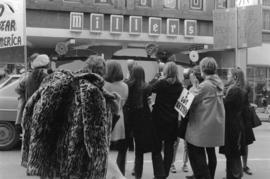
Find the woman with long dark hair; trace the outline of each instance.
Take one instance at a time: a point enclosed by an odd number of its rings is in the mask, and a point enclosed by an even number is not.
[[[134,66],[131,77],[129,84],[128,82],[129,90],[129,94],[127,102],[127,106],[129,107],[128,117],[133,133],[135,141],[135,175],[136,179],[140,179],[142,177],[143,167],[143,157],[144,153],[152,151],[152,144],[153,140],[152,131],[152,125],[151,112],[149,107],[148,98],[151,93],[149,86],[145,81],[145,74],[144,69],[140,66]]]
[[[153,120],[155,132],[157,135],[157,140],[154,149],[152,153],[152,158],[154,173],[155,178],[160,179],[166,178],[168,177],[173,158],[173,146],[175,141],[177,137],[178,113],[174,108],[175,104],[181,93],[183,88],[181,83],[179,79],[179,75],[177,65],[173,62],[167,62],[163,70],[164,78],[156,82],[152,87],[152,92],[156,94],[156,98],[152,113]],[[164,141],[164,160],[161,154],[162,148],[162,144]]]
[[[228,179],[238,179],[242,178],[243,172],[242,170],[241,157],[244,154],[242,149],[245,148],[245,139],[244,141],[245,132],[244,127],[243,110],[245,106],[245,93],[246,95],[245,87],[244,72],[239,68],[234,68],[229,70],[228,75],[228,81],[229,85],[225,93],[225,98],[224,100],[226,116],[225,125],[225,145],[220,148],[220,153],[225,154],[226,158],[226,172],[227,170],[226,177]]]
[[[106,81],[104,87],[107,90],[112,93],[114,92],[118,94],[119,94],[120,98],[119,110],[117,114],[113,116],[117,118],[119,118],[118,119],[113,126],[111,137],[111,141],[117,143],[119,147],[118,148],[117,162],[118,166],[116,166],[110,159],[109,162],[109,170],[116,179],[124,178],[125,164],[126,151],[121,150],[126,146],[120,146],[122,145],[126,145],[122,143],[124,143],[126,138],[124,120],[123,111],[123,107],[128,97],[128,88],[127,84],[123,82],[123,72],[120,64],[114,60],[110,60],[106,62],[106,70],[105,79]],[[123,155],[125,155],[124,159],[121,163],[119,158]]]

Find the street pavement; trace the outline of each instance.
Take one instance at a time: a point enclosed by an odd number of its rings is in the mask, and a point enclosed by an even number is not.
[[[263,125],[259,127],[254,130],[256,137],[256,142],[249,147],[249,156],[248,165],[252,170],[254,174],[250,176],[246,175],[242,178],[249,179],[270,179],[270,155],[269,151],[270,147],[270,123],[266,122],[263,122]],[[20,152],[19,147],[11,151],[0,152],[0,179],[36,179],[39,177],[30,177],[25,175],[25,169],[20,166]],[[170,174],[169,179],[184,179],[188,175],[192,175],[191,171],[186,173],[181,171],[183,151],[183,141],[181,141],[177,153],[177,159],[176,163],[177,173],[175,174]],[[153,179],[153,172],[151,158],[151,154],[145,154],[144,163],[143,179]],[[218,161],[216,173],[216,179],[222,179],[225,175],[225,157],[217,153]],[[131,174],[132,169],[134,164],[134,152],[129,152],[128,155],[126,171],[126,175],[128,179],[132,179],[134,178]],[[114,160],[117,154],[116,152],[111,152],[111,156]],[[190,167],[189,165],[189,170],[191,170]]]

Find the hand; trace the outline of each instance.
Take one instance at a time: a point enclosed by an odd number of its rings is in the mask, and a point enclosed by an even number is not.
[[[121,97],[118,93],[114,92],[112,93],[115,98],[115,99],[118,103],[119,101],[120,103]]]

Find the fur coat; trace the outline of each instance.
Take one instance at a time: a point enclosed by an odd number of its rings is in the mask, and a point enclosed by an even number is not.
[[[66,71],[62,71],[54,73],[46,78],[39,89],[31,98],[26,105],[23,118],[23,129],[22,165],[27,167],[27,174],[47,177],[56,176],[67,177],[71,176],[79,178],[89,178],[102,179],[106,177],[107,159],[110,141],[110,132],[113,101],[114,97],[103,90],[103,79],[96,74],[88,73],[79,73],[73,74]]]

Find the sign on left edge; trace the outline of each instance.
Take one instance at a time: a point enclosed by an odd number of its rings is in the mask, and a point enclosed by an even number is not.
[[[1,58],[0,59],[0,63],[22,63],[24,62],[26,41],[25,26],[26,17],[25,0],[1,0],[0,3],[0,54]]]

